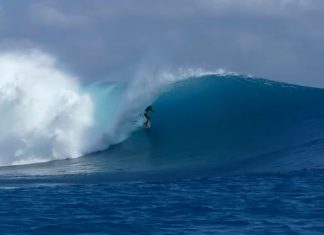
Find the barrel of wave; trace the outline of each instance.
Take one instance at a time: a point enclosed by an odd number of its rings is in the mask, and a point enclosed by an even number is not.
[[[223,76],[212,75],[194,78],[174,84],[168,91],[161,94],[153,104],[155,113],[152,117],[152,126],[150,131],[143,131],[134,134],[120,146],[119,153],[133,155],[140,153],[145,153],[150,162],[164,163],[170,165],[191,162],[211,165],[211,163],[220,164],[237,161],[290,148],[323,137],[324,121],[324,113],[321,105],[324,100],[324,90],[285,84],[266,80],[235,75]]]

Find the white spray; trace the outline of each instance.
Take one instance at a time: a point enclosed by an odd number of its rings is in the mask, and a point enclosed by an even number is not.
[[[59,71],[55,66],[55,60],[49,56],[37,51],[33,51],[28,53],[8,53],[0,55],[0,165],[21,164],[80,156],[83,150],[82,146],[86,130],[93,124],[92,113],[92,104],[89,96],[81,92],[79,87],[74,77],[65,73]]]

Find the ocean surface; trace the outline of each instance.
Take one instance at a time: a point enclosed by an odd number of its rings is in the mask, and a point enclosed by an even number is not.
[[[32,89],[21,81],[0,83],[0,110],[6,114],[0,121],[0,130],[4,130],[0,136],[0,234],[324,234],[324,90],[288,84],[257,78],[232,74],[208,74],[165,77],[144,87],[146,80],[131,84],[121,84],[103,81],[77,88],[73,85],[63,85],[72,89],[59,93],[54,102],[46,91],[42,101],[24,93],[24,89]],[[151,129],[142,129],[144,118],[141,111],[152,102],[154,110]],[[26,109],[38,110],[36,117],[26,113]],[[62,89],[59,85],[52,89]]]

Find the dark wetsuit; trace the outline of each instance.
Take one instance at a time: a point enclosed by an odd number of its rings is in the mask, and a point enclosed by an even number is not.
[[[147,126],[149,124],[150,118],[150,112],[154,112],[151,105],[149,106],[145,109],[145,111],[144,115],[147,120],[146,121],[144,125]]]

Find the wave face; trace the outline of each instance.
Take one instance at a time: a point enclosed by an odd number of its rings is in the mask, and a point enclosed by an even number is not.
[[[140,153],[147,155],[146,164],[150,161],[151,167],[172,166],[209,166],[214,164],[218,166],[226,166],[241,163],[246,160],[258,157],[263,158],[272,153],[281,153],[291,150],[297,151],[302,146],[321,140],[324,136],[324,114],[322,105],[324,101],[324,91],[320,89],[303,87],[236,75],[209,75],[200,77],[196,77],[173,84],[169,90],[161,94],[153,104],[155,112],[152,117],[152,128],[148,130],[142,130],[135,133],[128,139],[116,147],[114,153],[131,156]],[[294,159],[289,163],[294,165]]]

